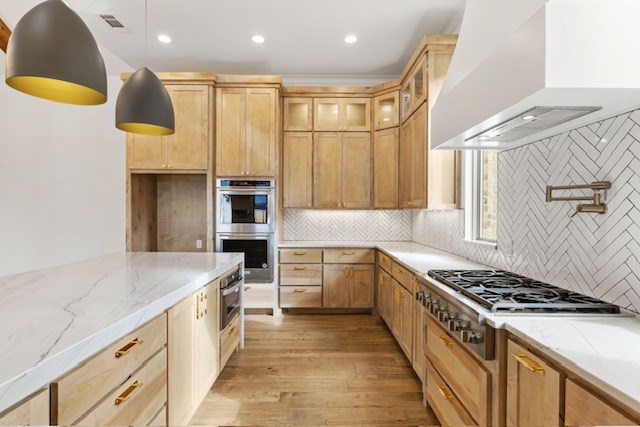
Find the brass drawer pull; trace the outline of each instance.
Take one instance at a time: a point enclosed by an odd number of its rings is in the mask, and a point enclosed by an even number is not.
[[[120,349],[115,352],[115,358],[118,359],[129,353],[135,346],[143,343],[143,341],[138,339],[137,337]]]
[[[115,404],[116,406],[127,401],[130,398],[134,391],[140,387],[144,384],[137,381],[136,381],[130,385],[126,390],[115,399]]]
[[[521,353],[516,354],[511,352],[511,356],[520,364],[524,367],[532,372],[538,372],[544,375],[544,368],[539,365],[533,360],[525,354]]]
[[[454,397],[452,395],[448,393],[448,389],[444,386],[440,385],[439,387],[438,385],[438,390],[442,397],[446,400],[450,400]]]
[[[403,270],[399,268],[397,268],[397,272],[403,274]]]
[[[447,347],[452,347],[452,342],[446,338],[447,337],[441,335],[439,338],[443,345],[445,345]]]
[[[412,281],[413,286],[414,285],[418,285],[419,282],[414,278]]]
[[[250,287],[252,286],[244,286],[244,290],[247,291],[253,288]]]
[[[299,251],[301,252],[296,251],[295,253],[294,251],[294,255],[299,256],[305,255],[308,253],[305,251]]]
[[[304,266],[297,266],[292,269],[300,271],[302,270],[306,270],[308,268]]]
[[[294,293],[303,293],[307,291],[307,289],[301,288],[296,288],[295,290],[294,288]]]
[[[342,254],[345,255],[353,255],[356,253],[353,251],[343,251]]]

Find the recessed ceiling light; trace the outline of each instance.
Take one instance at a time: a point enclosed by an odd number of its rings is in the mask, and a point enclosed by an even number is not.
[[[357,42],[358,38],[354,35],[347,35],[344,40],[346,42],[344,43],[352,44],[356,42]]]
[[[526,115],[521,118],[524,120],[531,120],[535,118],[535,116],[533,115]]]
[[[486,135],[481,135],[479,138],[479,140],[484,141],[488,140],[489,138],[490,140],[490,137]]]
[[[251,39],[254,43],[259,44],[261,44],[265,42],[265,38],[263,36],[259,35],[253,35]]]
[[[159,35],[158,35],[157,39],[162,43],[168,44],[172,42],[172,38],[167,35],[163,34]]]

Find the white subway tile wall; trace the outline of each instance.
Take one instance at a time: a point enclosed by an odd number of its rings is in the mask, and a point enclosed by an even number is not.
[[[605,300],[640,313],[640,109],[624,114],[521,147],[499,153],[498,170],[498,249],[482,247],[464,241],[464,211],[417,211],[412,214],[412,240],[451,252],[494,267],[509,270]],[[613,182],[606,199],[610,209],[605,215],[579,214],[571,218],[576,202],[545,202],[545,185],[582,184],[605,180]]]
[[[343,240],[366,241],[410,241],[412,232],[411,219],[411,212],[396,210],[379,210],[371,211],[349,210],[344,211],[338,210],[284,210],[283,235],[284,240],[315,240],[322,241]]]

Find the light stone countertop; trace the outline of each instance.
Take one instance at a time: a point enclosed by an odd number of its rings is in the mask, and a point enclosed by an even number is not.
[[[0,413],[54,380],[84,360],[158,315],[243,261],[243,254],[219,253],[117,253],[67,265],[0,278]]]
[[[478,304],[427,275],[430,269],[493,269],[488,266],[476,263],[462,257],[413,242],[284,241],[279,243],[279,248],[376,248],[385,252],[443,291],[477,310],[487,323],[497,328],[503,328],[539,350],[549,357],[630,408],[640,413],[640,317],[625,311],[626,316],[607,316],[591,315],[587,316],[519,315],[494,315]]]

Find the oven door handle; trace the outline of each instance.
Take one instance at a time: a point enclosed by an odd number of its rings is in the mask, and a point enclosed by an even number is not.
[[[240,279],[236,284],[222,289],[222,295],[223,297],[239,291],[242,281]]]

